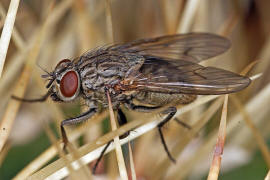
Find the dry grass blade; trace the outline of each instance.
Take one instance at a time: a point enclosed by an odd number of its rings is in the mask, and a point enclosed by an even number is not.
[[[267,113],[268,115],[269,109],[265,107],[269,107],[270,93],[270,84],[268,84],[259,92],[244,106],[244,110],[248,113],[251,119],[253,119],[253,123],[256,124],[263,123],[265,127],[269,127],[266,124],[268,123],[267,119],[263,118]],[[233,139],[232,138],[230,143],[242,144],[243,143],[242,138],[243,140],[242,136],[248,139],[252,139],[251,135],[252,136],[253,136],[250,132],[250,130],[244,127],[240,127],[236,128],[237,132]],[[232,117],[232,121],[236,121],[235,122],[244,120],[243,119],[243,117],[241,113],[239,113]],[[252,80],[255,77],[261,77],[257,75],[251,77]],[[239,125],[235,124],[234,126],[236,127]]]
[[[220,34],[224,36],[229,36],[232,32],[235,26],[239,21],[240,17],[238,13],[237,12],[233,12],[225,22],[224,24],[223,22],[223,24],[219,31],[218,30],[219,34]]]
[[[88,16],[88,10],[86,5],[86,1],[80,0],[76,0],[78,1],[74,1],[74,6],[73,6],[75,18],[78,20],[75,22],[78,27],[76,30],[78,31],[78,37],[80,44],[81,48],[80,49],[80,53],[84,53],[86,51],[91,48],[94,48],[96,45],[97,38],[100,37],[99,33],[100,33],[96,28],[96,24],[93,23],[93,18],[90,16]]]
[[[17,74],[23,65],[24,62],[27,56],[29,51],[33,46],[34,43],[36,39],[36,34],[35,32],[31,38],[30,38],[29,42],[25,45],[23,50],[18,52],[14,57],[15,58],[10,59],[11,62],[6,65],[6,69],[9,69],[3,75],[1,79],[0,88],[0,94],[4,94],[5,91],[11,86],[11,82],[13,82],[16,78]]]
[[[11,147],[10,143],[7,142],[2,151],[0,154],[0,168],[5,158]]]
[[[5,61],[8,48],[14,25],[17,12],[20,0],[11,0],[8,12],[6,17],[4,26],[2,32],[0,42],[0,79],[2,74],[3,68]]]
[[[14,42],[18,49],[22,50],[25,46],[25,44],[21,36],[15,26],[13,29],[12,35],[12,39],[13,37]],[[6,13],[4,8],[1,2],[0,3],[0,14],[3,18],[3,20],[6,16]]]
[[[46,123],[45,126],[45,131],[51,141],[56,148],[58,152],[59,156],[63,158],[68,169],[72,178],[73,179],[78,178],[78,176],[75,172],[73,168],[70,164],[70,162],[68,158],[67,158],[62,150],[61,146],[60,145],[57,141],[53,133],[50,129]]]
[[[268,39],[266,39],[264,44],[262,48],[261,49],[260,53],[257,57],[259,58],[257,59],[264,60],[256,67],[255,72],[255,73],[262,72],[266,71],[266,68],[268,68],[270,63],[269,59],[270,55],[270,37],[268,36],[267,35]]]
[[[116,155],[119,169],[120,175],[120,176],[123,180],[127,180],[128,178],[127,174],[128,174],[126,169],[123,155],[119,138],[117,135],[114,139],[114,142],[116,151]],[[108,91],[107,90],[107,95],[109,108],[110,116],[111,127],[113,131],[117,130],[117,125],[114,114],[113,110],[110,96]]]
[[[184,113],[185,112],[189,111],[198,106],[202,104],[206,103],[219,97],[219,95],[206,95],[208,96],[203,96],[199,98],[195,101],[191,103],[181,107],[181,109],[180,107],[175,115],[176,116],[178,116]]]
[[[130,164],[131,178],[132,180],[136,180],[136,173],[134,163],[132,150],[130,142],[128,143],[129,153],[129,160]]]
[[[190,29],[190,27],[192,23],[194,18],[197,11],[198,5],[199,7],[200,0],[189,0],[188,2],[187,0],[186,8],[184,10],[183,15],[180,22],[178,27],[177,29],[177,33],[187,33]]]
[[[220,169],[221,161],[221,157],[223,153],[224,143],[225,145],[226,131],[227,112],[228,99],[228,95],[225,95],[224,101],[221,118],[219,130],[218,134],[218,138],[216,146],[215,145],[214,155],[211,167],[209,172],[208,179],[209,180],[213,180],[218,179],[218,177]]]
[[[256,60],[252,62],[250,64],[244,68],[244,70],[242,70],[240,74],[242,75],[246,75],[256,64],[260,62],[260,60]]]
[[[9,136],[12,127],[17,113],[19,109],[21,102],[11,99],[8,104],[2,120],[0,124],[0,151],[2,151],[2,149]],[[31,68],[28,66],[26,66],[22,74],[21,75],[19,80],[15,87],[14,94],[16,94],[20,96],[23,96],[24,93],[29,79],[31,75]]]
[[[109,42],[110,43],[114,42],[113,29],[112,18],[111,5],[110,0],[106,0],[106,16],[107,30],[107,34],[108,38],[107,38]]]
[[[47,35],[50,23],[50,16],[49,15],[45,22],[40,28],[40,30],[37,34],[35,43],[27,58],[26,64],[20,77],[17,84],[16,83],[15,89],[12,93],[19,97],[23,97],[32,72],[32,68],[38,56],[40,51],[41,45],[46,35]],[[2,120],[0,126],[0,152],[3,147],[11,131],[11,129],[13,125],[14,120],[19,109],[21,102],[12,99],[8,104],[7,108],[5,112]]]
[[[231,98],[232,101],[243,116],[247,126],[248,126],[253,134],[260,149],[268,167],[269,169],[270,167],[270,153],[266,143],[265,143],[264,139],[261,134],[260,132],[253,123],[252,120],[248,114],[245,110],[242,104],[238,98],[236,96],[232,95]]]
[[[265,180],[270,180],[270,170],[269,170],[265,178]]]
[[[119,138],[117,135],[114,139],[115,148],[116,150],[116,154],[120,176],[123,180],[127,180],[128,178],[128,177],[123,155]],[[113,28],[112,19],[111,5],[110,0],[106,0],[106,15],[107,33],[109,42],[114,42]],[[114,114],[110,97],[109,92],[107,92],[107,97],[109,105],[109,109],[110,117],[111,127],[113,131],[117,129],[116,121],[115,118]]]
[[[38,157],[34,160],[28,165],[19,173],[16,175],[15,179],[24,179],[29,176],[34,172],[41,168],[43,166],[50,160],[54,157],[55,157],[58,151],[57,150],[56,146],[52,146],[45,151]],[[93,119],[93,121],[89,121],[88,125],[87,126],[84,124],[80,126],[80,127],[69,133],[69,138],[71,141],[78,138],[82,133],[88,129],[88,126],[90,126],[101,121],[102,120],[107,116],[107,113],[104,113],[100,114]],[[61,144],[61,140],[57,142]],[[68,174],[67,172],[66,176]]]
[[[67,4],[65,3],[64,3],[60,6],[59,4],[58,10],[50,14],[47,18],[45,22],[42,27],[40,27],[38,32],[36,35],[36,37],[34,45],[31,50],[27,58],[26,64],[22,73],[15,87],[13,92],[16,96],[23,97],[26,88],[31,75],[33,65],[34,65],[37,58],[39,54],[42,42],[45,38],[48,32],[49,26],[53,24],[51,23],[56,21],[60,19],[56,17],[55,16],[61,16],[61,12],[66,8],[62,6]],[[12,100],[10,100],[7,107],[0,125],[1,130],[0,133],[0,152],[3,147],[11,131],[12,126],[17,113],[21,103],[20,101]],[[54,21],[50,19],[53,15],[54,17]]]
[[[49,162],[49,160],[57,154],[57,150],[55,146],[52,146],[43,152],[39,157],[34,160],[28,165],[19,173],[12,179],[17,180],[25,179],[44,165]]]
[[[249,78],[253,81],[259,78],[263,75],[263,73],[259,73],[259,74],[254,75]]]

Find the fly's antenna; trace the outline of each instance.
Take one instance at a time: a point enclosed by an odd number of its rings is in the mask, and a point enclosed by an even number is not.
[[[49,80],[49,82],[46,86],[46,88],[49,88],[55,79],[55,76],[53,72],[49,72],[38,64],[37,65],[40,69],[46,73],[46,74],[40,76],[43,78],[47,78],[45,79]],[[47,79],[48,78],[50,79]]]
[[[43,78],[47,78],[53,75],[51,74],[53,73],[50,73],[45,69],[38,64],[37,65],[42,71],[46,73],[47,74],[40,76]]]

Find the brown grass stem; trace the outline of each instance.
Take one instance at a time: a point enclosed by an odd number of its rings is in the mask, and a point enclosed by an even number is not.
[[[218,179],[218,177],[220,169],[222,156],[225,142],[226,136],[226,129],[227,113],[228,99],[228,95],[225,95],[221,118],[219,130],[218,135],[218,139],[215,147],[214,154],[212,162],[208,176],[207,180],[214,180]]]

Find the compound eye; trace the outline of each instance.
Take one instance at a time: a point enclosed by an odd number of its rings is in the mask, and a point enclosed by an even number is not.
[[[78,89],[79,85],[79,81],[78,77],[79,78],[76,72],[74,71],[68,71],[62,78],[60,82],[60,89],[61,93],[63,96],[68,98],[74,96]]]
[[[67,59],[64,59],[60,61],[56,66],[56,68],[57,68],[65,64],[71,63],[71,60]]]

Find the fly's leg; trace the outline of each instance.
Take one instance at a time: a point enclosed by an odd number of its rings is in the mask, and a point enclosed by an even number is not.
[[[161,140],[164,148],[170,160],[174,163],[176,163],[176,160],[172,157],[171,153],[170,153],[166,143],[165,140],[164,136],[162,132],[162,128],[168,121],[172,119],[172,118],[175,114],[177,110],[176,107],[169,107],[169,108],[162,112],[162,114],[168,114],[163,121],[158,124],[158,129]]]
[[[103,149],[98,158],[96,162],[95,163],[95,164],[92,170],[92,174],[95,174],[97,168],[100,162],[106,151],[109,146],[113,141],[112,139],[111,141],[109,141]]]
[[[191,126],[182,121],[175,117],[174,120],[180,125],[189,130],[191,129]]]
[[[96,107],[91,109],[85,112],[77,117],[68,119],[62,121],[60,126],[61,128],[61,133],[64,145],[63,149],[65,150],[68,143],[69,142],[64,128],[65,125],[72,125],[77,124],[83,122],[87,120],[94,115],[97,111]]]
[[[117,112],[118,112],[118,114],[117,118],[119,126],[123,126],[123,125],[127,124],[127,119],[125,115],[121,109],[119,108]],[[119,138],[122,139],[126,138],[129,134],[129,131],[125,133],[120,136]]]
[[[164,148],[170,160],[175,163],[176,162],[175,160],[170,153],[166,144],[164,136],[162,132],[162,128],[168,121],[172,119],[172,118],[175,114],[177,110],[175,107],[170,107],[162,112],[160,113],[164,114],[168,114],[165,118],[165,119],[161,121],[158,125],[158,129],[161,140]],[[131,101],[129,101],[125,104],[129,109],[134,110],[141,112],[150,112],[155,110],[161,107],[159,106],[153,106],[155,107],[149,106],[141,106],[133,104]]]
[[[110,144],[114,141],[112,140],[108,142],[102,151],[97,160],[92,170],[92,173],[95,174],[97,168],[101,160]],[[127,122],[127,120],[125,115],[120,108],[117,111],[117,118],[119,126],[125,125]],[[128,136],[129,134],[129,132],[126,132],[126,133],[120,136],[119,138],[122,139]]]
[[[35,102],[42,102],[46,101],[48,97],[52,94],[50,89],[46,94],[39,98],[35,99],[28,99],[20,98],[16,96],[12,95],[11,98],[19,101],[26,102],[34,103]]]

